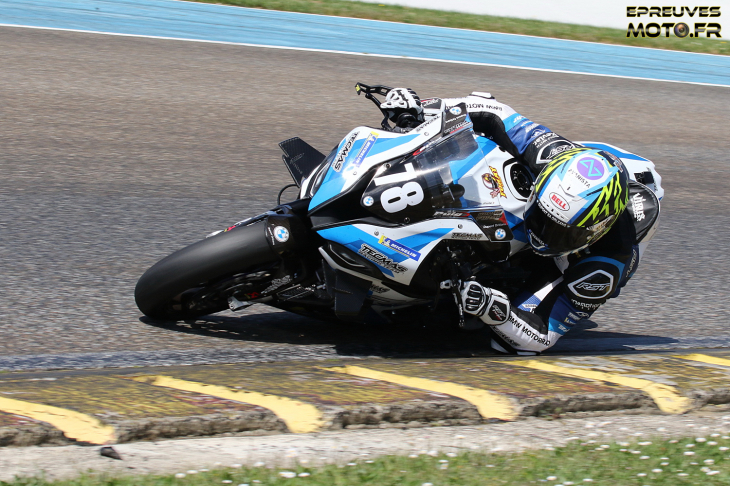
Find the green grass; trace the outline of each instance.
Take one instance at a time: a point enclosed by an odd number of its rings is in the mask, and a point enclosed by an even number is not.
[[[720,39],[664,37],[663,31],[661,36],[656,38],[626,37],[626,30],[594,27],[560,23],[460,13],[340,0],[194,0],[203,2],[265,9],[349,17],[458,28],[548,37],[615,44],[725,55],[730,55],[730,42]]]
[[[390,456],[338,466],[311,467],[299,466],[273,470],[264,466],[251,468],[228,468],[209,471],[188,472],[179,478],[174,475],[111,477],[91,474],[70,481],[48,482],[38,478],[1,482],[1,486],[153,486],[222,486],[226,484],[257,486],[346,486],[376,485],[383,486],[422,486],[429,483],[435,486],[537,485],[626,486],[730,485],[730,454],[727,449],[730,444],[730,437],[724,436],[698,441],[694,438],[679,440],[656,440],[629,444],[597,441],[574,443],[567,447],[514,454],[486,454],[470,452],[432,457],[424,454],[416,457]],[[294,478],[283,477],[282,473],[297,474]]]

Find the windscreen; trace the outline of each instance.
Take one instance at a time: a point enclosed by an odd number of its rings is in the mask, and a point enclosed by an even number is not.
[[[416,152],[412,156],[393,164],[384,164],[377,172],[361,198],[361,205],[381,218],[394,223],[409,223],[433,217],[435,211],[447,208],[460,208],[467,207],[467,202],[463,199],[464,189],[461,185],[454,183],[454,174],[462,173],[464,168],[470,167],[482,160],[485,155],[475,140],[472,129],[464,129],[448,137],[428,145]]]

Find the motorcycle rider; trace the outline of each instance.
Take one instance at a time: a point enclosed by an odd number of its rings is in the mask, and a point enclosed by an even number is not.
[[[412,89],[396,88],[389,92],[381,106],[396,125],[396,130],[407,131],[424,122],[433,111],[444,111],[458,105],[467,110],[475,132],[491,139],[509,153],[529,166],[536,178],[524,215],[522,226],[527,241],[536,255],[549,258],[538,259],[531,267],[536,268],[524,293],[512,299],[499,290],[486,287],[475,281],[464,282],[461,294],[465,312],[478,317],[492,332],[492,347],[501,352],[526,355],[538,354],[551,346],[582,319],[588,318],[610,298],[618,297],[621,289],[635,273],[644,250],[655,231],[658,223],[659,201],[653,191],[646,185],[630,180],[625,166],[612,152],[582,146],[563,137],[515,112],[512,108],[495,100],[491,93],[475,92],[464,98],[421,100]],[[654,182],[650,172],[642,181],[650,185]]]

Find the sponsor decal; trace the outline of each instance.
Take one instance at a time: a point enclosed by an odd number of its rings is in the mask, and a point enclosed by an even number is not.
[[[473,125],[471,121],[465,121],[459,123],[448,129],[450,134],[462,128]]]
[[[427,99],[421,100],[422,107],[425,108],[439,108],[442,102],[442,100],[438,98],[429,98],[431,99]]]
[[[476,103],[470,103],[466,105],[468,109],[480,109],[496,111],[502,111],[503,109],[501,106],[488,104]]]
[[[446,210],[438,210],[434,212],[434,217],[439,218],[439,217],[452,218],[465,218],[470,216],[469,212],[456,211]]]
[[[602,160],[592,156],[585,156],[577,161],[577,169],[579,174],[591,181],[600,179],[605,174],[605,168]]]
[[[635,246],[633,250],[632,248],[632,258],[629,264],[628,268],[627,275],[630,275],[633,270],[637,260],[638,256],[638,251]]]
[[[519,346],[511,337],[506,335],[505,333],[500,330],[499,326],[492,326],[490,329],[503,339],[504,341],[508,343],[511,347],[516,348]]]
[[[283,243],[289,240],[290,234],[288,230],[285,227],[281,226],[276,226],[273,231],[273,234],[276,240]]]
[[[452,232],[451,237],[452,239],[473,240],[478,240],[483,239],[484,235],[480,233],[472,233],[456,232]]]
[[[462,109],[459,107],[457,106],[450,109],[449,110],[450,113],[456,116],[460,115],[462,113]]]
[[[604,229],[612,222],[615,217],[614,215],[611,215],[599,222],[586,228],[589,231],[594,233],[594,237],[603,233]]]
[[[590,314],[581,311],[577,311],[576,314],[580,319],[582,319],[590,317]]]
[[[568,226],[566,222],[562,221],[555,216],[542,202],[543,201],[539,200],[537,202],[538,206],[546,216],[554,222],[560,225],[561,226],[566,227]]]
[[[505,238],[506,236],[506,231],[503,229],[500,228],[496,230],[494,234],[496,239],[501,240]]]
[[[643,202],[647,200],[640,193],[636,193],[631,199],[633,208],[634,215],[637,221],[642,221],[645,217]]]
[[[491,197],[496,197],[497,194],[502,197],[506,197],[506,195],[503,182],[496,168],[489,166],[490,172],[482,175],[482,179],[486,187],[492,189]]]
[[[601,299],[607,297],[612,290],[614,281],[613,276],[608,272],[601,270],[597,270],[578,280],[568,284],[568,288],[577,296],[587,299]]]
[[[482,175],[482,180],[484,184],[490,192],[490,197],[495,198],[500,194],[499,190],[500,186],[495,177],[491,172]]]
[[[384,235],[379,238],[379,244],[380,244],[398,252],[412,259],[418,261],[422,255],[417,251],[412,249],[402,244],[395,240],[390,239]]]
[[[566,211],[570,209],[570,207],[568,203],[559,195],[558,194],[554,192],[550,194],[550,201],[559,209],[563,211]]]
[[[473,213],[473,215],[477,221],[491,220],[496,221],[500,220],[506,224],[506,218],[503,218],[504,214],[503,210],[497,210],[495,211],[486,211]]]
[[[528,238],[529,236],[530,243],[533,247],[534,248],[539,251],[547,248],[547,246],[540,238],[535,235],[533,231],[529,230],[528,231]]]
[[[333,170],[337,172],[341,171],[348,154],[353,144],[357,137],[358,133],[359,132],[355,132],[348,138],[340,152],[337,156],[332,166]]]
[[[503,304],[495,302],[490,308],[487,314],[495,321],[504,321],[507,319],[506,308]]]
[[[562,324],[558,324],[558,327],[561,332],[564,333],[568,332],[570,329],[566,327]]]
[[[357,155],[353,161],[351,165],[351,169],[353,170],[358,168],[366,157],[374,145],[379,135],[371,132],[366,139],[364,144]]]
[[[633,22],[629,22],[626,37],[658,37],[662,35],[668,38],[671,34],[679,38],[699,38],[704,32],[706,39],[713,35],[717,38],[721,38],[721,24],[716,22],[694,22],[692,29],[687,22],[650,22],[645,25],[641,21],[635,26]],[[640,18],[646,14],[650,21],[652,17],[677,19],[687,15],[691,18],[695,16],[708,18],[721,16],[721,6],[696,6],[692,8],[685,6],[678,7],[672,6],[628,6],[626,15],[630,18]]]
[[[530,312],[532,312],[537,308],[538,304],[530,304],[524,303],[519,306],[519,307]]]
[[[544,143],[558,137],[559,136],[555,133],[553,132],[549,132],[542,135],[535,139],[536,140],[532,143],[535,143],[535,145],[539,146]]]
[[[362,201],[364,206],[369,207],[373,205],[374,203],[374,198],[370,196],[366,196]]]
[[[538,163],[546,163],[565,151],[571,149],[576,148],[575,144],[565,141],[560,140],[553,143],[547,144],[542,148],[540,150],[537,160]]]
[[[394,261],[367,244],[363,243],[358,252],[360,255],[384,268],[388,269],[394,273],[402,273],[407,271],[408,269]]]
[[[381,287],[376,285],[372,285],[370,289],[373,293],[377,293],[380,294],[388,292],[390,289],[383,287]]]
[[[428,126],[432,125],[435,121],[440,120],[440,118],[438,117],[432,117],[432,118],[425,122],[421,124],[412,131],[416,133],[424,131]]]
[[[590,312],[596,310],[602,305],[598,303],[588,303],[580,301],[574,299],[570,299],[571,303],[577,308],[583,309]]]
[[[262,291],[262,294],[270,293],[283,286],[292,282],[292,277],[288,275],[277,279],[273,279],[268,287]]]
[[[515,319],[515,318],[511,313],[508,320],[517,330],[521,330],[523,334],[535,341],[546,346],[550,346],[550,341],[542,337],[528,325],[524,325]],[[495,331],[497,330],[497,327],[490,328]]]

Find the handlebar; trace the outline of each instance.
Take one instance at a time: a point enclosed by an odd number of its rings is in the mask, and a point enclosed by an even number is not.
[[[377,94],[385,97],[394,88],[382,85],[367,85],[359,82],[354,86],[358,95],[364,94],[367,99],[373,101],[384,116],[381,126],[385,131],[393,131],[392,127],[388,123],[388,112],[380,108],[381,102],[372,94]]]

